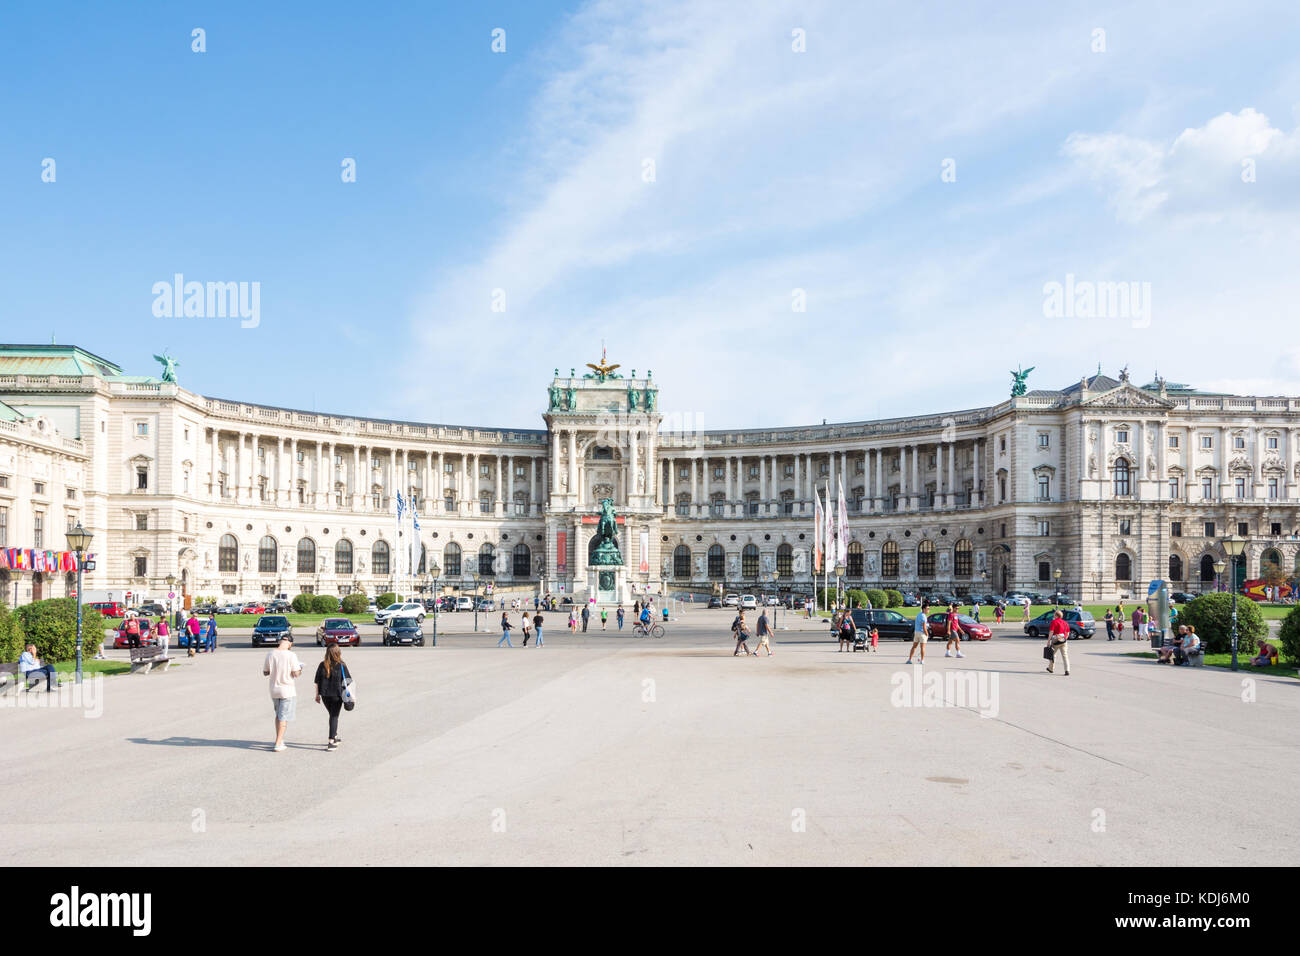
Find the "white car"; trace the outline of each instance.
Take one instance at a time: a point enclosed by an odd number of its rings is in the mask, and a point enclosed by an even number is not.
[[[750,594],[746,594],[741,598],[739,606],[743,609],[753,609],[757,608],[757,601],[754,595]]]
[[[422,604],[418,602],[400,602],[392,604],[386,608],[375,613],[375,623],[382,625],[396,618],[403,618],[412,617],[422,624],[425,614],[425,610]]]
[[[764,602],[765,606],[771,607],[775,607],[779,605],[779,601],[776,595],[765,595]]]
[[[467,596],[461,596],[456,599],[455,608],[456,611],[474,611],[474,606],[473,599]]]
[[[722,601],[723,607],[735,607],[739,606],[739,596],[736,594],[727,594]]]

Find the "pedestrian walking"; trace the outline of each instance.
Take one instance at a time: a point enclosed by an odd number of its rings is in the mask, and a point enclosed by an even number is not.
[[[201,630],[202,630],[200,622],[196,614],[190,614],[185,624],[185,631],[187,635],[189,647],[196,650],[199,648]]]
[[[879,635],[878,630],[873,624],[869,628],[869,644],[871,652],[878,652],[878,643]]]
[[[950,605],[946,618],[946,630],[948,639],[945,651],[945,657],[954,656],[958,658],[965,657],[961,651],[961,641],[962,629],[955,605]],[[951,652],[955,644],[955,655]]]
[[[170,633],[170,628],[165,617],[159,620],[155,634],[156,643],[162,652],[162,657],[166,658],[169,643]],[[191,655],[194,650],[191,647]]]
[[[622,631],[624,627],[625,616],[625,612],[622,606],[620,604],[616,610],[616,618],[619,631]]]
[[[995,615],[996,623],[1000,625],[1004,622],[1005,610],[1005,605],[1001,600],[996,604],[995,611]]]
[[[1115,641],[1115,629],[1114,631],[1115,618],[1113,612],[1108,608],[1104,617],[1108,641]]]
[[[1056,656],[1059,653],[1063,662],[1065,675],[1069,676],[1070,672],[1067,647],[1070,631],[1069,625],[1065,621],[1060,610],[1056,610],[1052,621],[1049,627],[1048,641],[1047,646],[1051,653],[1049,658],[1049,662],[1046,669],[1048,673],[1054,673],[1053,669]]]
[[[531,635],[532,627],[531,620],[525,609],[521,614],[521,622],[522,646],[526,648]]]
[[[838,615],[839,652],[852,652],[853,643],[856,637],[856,626],[851,613],[846,610]]]
[[[1028,621],[1030,616],[1030,599],[1026,597],[1022,599],[1022,621]]]
[[[971,617],[975,623],[980,623],[980,606],[978,601],[973,601],[971,607]]]
[[[767,656],[772,656],[772,652],[770,644],[770,628],[765,609],[760,615],[756,623],[756,631],[758,642],[753,652],[753,656],[759,656],[759,650],[767,650]]]
[[[571,633],[576,633],[576,612],[571,608],[569,614],[568,625]]]
[[[749,638],[748,628],[744,619],[744,612],[741,610],[738,612],[731,629],[736,641],[736,646],[733,656],[739,655],[743,649],[746,655],[750,653],[747,644],[748,636]],[[648,613],[648,608],[645,613]]]
[[[928,640],[928,622],[925,615],[918,613],[914,619],[913,626],[913,641],[911,651],[909,652],[908,663],[913,663],[913,657],[919,649],[920,653],[919,663],[923,663],[925,655],[925,646]]]
[[[539,611],[533,618],[533,622],[536,638],[535,643],[535,647],[539,647],[543,646],[543,617]]]
[[[340,713],[343,708],[345,683],[351,676],[344,663],[339,645],[335,642],[327,645],[324,657],[316,671],[314,681],[316,688],[315,702],[324,704],[328,715],[328,738],[326,751],[334,751],[342,740],[338,732],[338,722]]]
[[[216,647],[217,631],[217,627],[214,613],[210,613],[207,626],[207,641],[206,650],[209,652],[214,652]]]
[[[603,607],[600,612],[601,626],[602,631],[607,631],[608,610]]]
[[[1142,636],[1141,632],[1142,616],[1142,610],[1140,606],[1135,606],[1132,615],[1133,640],[1140,640]]]
[[[582,632],[586,633],[588,628],[590,616],[590,604],[588,603],[583,606],[581,614]]]
[[[513,646],[510,640],[510,631],[512,627],[508,618],[508,612],[502,611],[501,623],[502,636],[498,643],[497,648],[503,643],[512,648]]]
[[[281,639],[276,648],[268,653],[264,662],[264,676],[269,677],[269,687],[275,715],[275,742],[272,749],[277,753],[285,750],[284,738],[288,724],[295,717],[296,699],[296,686],[293,681],[302,674],[303,666],[293,650],[293,641],[290,636]]]

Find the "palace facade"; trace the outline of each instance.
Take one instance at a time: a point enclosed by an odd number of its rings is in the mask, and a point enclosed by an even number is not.
[[[64,549],[63,529],[79,520],[94,534],[95,570],[86,573],[86,589],[165,595],[169,574],[179,592],[234,600],[298,594],[466,589],[491,581],[497,591],[550,592],[624,601],[639,592],[812,590],[814,497],[843,485],[851,534],[845,566],[848,586],[973,593],[1060,589],[1088,601],[1144,595],[1152,577],[1191,592],[1212,587],[1224,536],[1248,540],[1237,578],[1260,576],[1270,563],[1294,576],[1300,541],[1300,398],[1211,394],[1160,380],[1138,387],[1126,376],[1088,375],[1060,390],[1039,390],[953,413],[803,427],[694,431],[664,416],[653,376],[623,377],[603,362],[586,375],[556,373],[543,397],[541,429],[510,429],[383,420],[294,410],[195,394],[173,381],[127,374],[114,363],[73,346],[0,346],[0,547]],[[9,601],[68,593],[71,576],[3,569],[0,582]],[[623,566],[591,568],[587,559],[603,499],[613,500]],[[396,533],[393,502],[398,491],[415,503],[421,526],[415,542]]]

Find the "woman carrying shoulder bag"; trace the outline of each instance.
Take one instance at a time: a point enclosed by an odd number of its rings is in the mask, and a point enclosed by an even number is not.
[[[345,704],[345,695],[351,696],[346,686],[351,680],[352,676],[342,659],[341,650],[336,642],[327,646],[324,658],[318,666],[315,677],[316,691],[316,702],[325,704],[329,717],[329,737],[326,750],[333,751],[341,741],[338,731],[338,723],[339,715]],[[349,700],[348,709],[352,706]]]

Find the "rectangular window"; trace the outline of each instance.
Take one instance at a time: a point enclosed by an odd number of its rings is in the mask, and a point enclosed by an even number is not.
[[[1007,445],[1005,434],[999,437],[999,451],[1005,454]]]
[[[689,516],[690,505],[688,501],[683,500],[676,503],[676,514],[679,516]]]
[[[1048,500],[1050,496],[1050,478],[1047,476],[1039,476],[1038,481],[1038,494],[1039,500]]]
[[[749,478],[754,479],[759,477],[759,467],[755,464],[751,464],[749,467],[748,474]]]
[[[375,492],[372,496],[372,507],[377,511],[381,506],[381,495]]]
[[[1171,537],[1182,537],[1182,525],[1181,521],[1172,521],[1170,528],[1170,533]]]
[[[45,484],[42,482],[34,482],[33,485],[34,494],[39,495],[44,495],[45,491]]]
[[[135,530],[148,530],[148,515],[145,513],[139,513],[135,515]]]
[[[148,560],[146,556],[136,556],[134,559],[135,577],[147,577],[147,572]]]
[[[408,471],[412,472],[416,471],[417,467],[417,461],[412,458],[408,457],[407,461],[407,465]]]
[[[33,547],[37,549],[43,548],[44,544],[43,538],[44,518],[44,513],[36,512],[34,518]]]
[[[264,460],[265,458],[265,446],[258,444],[257,447],[257,458]]]
[[[1215,537],[1215,529],[1216,527],[1215,522],[1209,521],[1211,522],[1204,522],[1204,537],[1211,538]]]
[[[1279,496],[1279,487],[1278,480],[1275,476],[1268,479],[1268,497],[1271,499],[1277,499]]]
[[[381,466],[380,459],[372,456],[371,461],[371,469],[379,469]]]
[[[1172,449],[1179,449],[1179,436],[1175,435],[1170,435],[1168,438],[1168,447]]]
[[[1129,440],[1129,434],[1127,430],[1122,429],[1116,431],[1116,442],[1122,444],[1127,444]]]
[[[689,478],[690,471],[688,465],[679,467],[678,477],[684,480]]]
[[[1245,448],[1245,439],[1241,436],[1234,436],[1233,441],[1233,447],[1237,450],[1241,450]]]
[[[1171,499],[1175,499],[1179,497],[1179,479],[1175,477],[1168,480],[1169,496]]]
[[[333,457],[335,467],[341,467],[343,463],[343,456],[340,454],[335,454]]]
[[[1234,486],[1235,496],[1238,498],[1246,498],[1246,479],[1242,477],[1239,477],[1234,480]]]
[[[1249,537],[1248,523],[1244,522],[1239,522],[1237,525],[1237,537]]]
[[[444,461],[444,473],[449,474],[454,474],[454,465],[449,461]]]
[[[1039,562],[1038,567],[1038,580],[1041,582],[1047,582],[1051,580],[1051,567],[1050,562]]]
[[[490,497],[484,497],[480,499],[480,513],[485,514],[493,514],[493,503]]]
[[[456,511],[456,502],[454,496],[446,496],[444,499],[444,510],[449,513]]]
[[[1118,520],[1119,534],[1127,536],[1131,534],[1131,519],[1126,518],[1122,518]]]
[[[1278,437],[1268,437],[1266,441],[1268,442],[1266,447],[1270,450],[1275,450],[1279,447],[1278,444]]]
[[[1050,536],[1050,520],[1040,519],[1037,522],[1039,536]]]
[[[724,468],[720,466],[713,468],[713,477],[716,479],[724,479]]]
[[[793,478],[795,474],[795,470],[794,465],[791,463],[783,465],[783,474],[785,478]]]
[[[65,498],[68,500],[75,500],[77,496],[77,491],[73,488],[67,488],[65,492]]]
[[[1040,449],[1046,449],[1050,447],[1050,435],[1047,433],[1039,433],[1037,436],[1037,444]]]
[[[143,490],[148,488],[148,473],[146,468],[141,467],[137,469],[137,489]]]
[[[1280,522],[1275,522],[1271,524],[1271,535],[1276,537],[1282,535],[1282,526]]]
[[[1202,498],[1208,500],[1214,498],[1213,489],[1213,480],[1208,477],[1202,477],[1201,484]]]
[[[9,477],[6,475],[0,475],[0,488],[9,488]]]
[[[7,547],[8,543],[8,508],[0,508],[0,547]]]
[[[136,422],[135,433],[138,436],[148,436],[148,424],[144,422]]]
[[[1200,448],[1204,450],[1209,450],[1213,448],[1213,437],[1208,435],[1201,436]]]
[[[479,474],[481,478],[487,478],[491,477],[490,465],[480,463]]]
[[[527,466],[523,465],[516,465],[514,473],[517,479],[525,479],[527,476]]]

